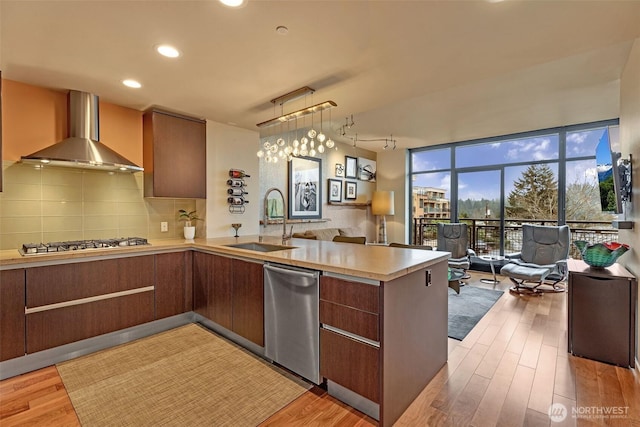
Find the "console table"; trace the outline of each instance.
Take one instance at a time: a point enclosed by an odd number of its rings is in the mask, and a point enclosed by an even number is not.
[[[635,337],[637,289],[637,279],[619,263],[603,269],[592,268],[581,260],[568,259],[568,351],[574,355],[626,367],[634,367]]]

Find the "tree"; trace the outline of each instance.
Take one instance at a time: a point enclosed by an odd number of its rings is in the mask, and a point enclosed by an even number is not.
[[[600,191],[597,183],[591,182],[581,182],[577,180],[567,186],[566,197],[566,217],[567,221],[576,220],[586,221],[590,220],[597,221],[611,221],[612,215],[602,211],[600,200]]]
[[[530,165],[522,174],[520,178],[514,183],[514,189],[508,194],[506,211],[509,218],[535,219],[557,219],[558,210],[558,184],[553,172],[547,165]]]

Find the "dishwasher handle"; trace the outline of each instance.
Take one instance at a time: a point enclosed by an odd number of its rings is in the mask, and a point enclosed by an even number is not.
[[[319,275],[319,271],[313,271],[300,269],[288,268],[278,266],[270,264],[265,264],[264,269],[284,274],[293,274],[304,277],[312,279],[316,279]]]

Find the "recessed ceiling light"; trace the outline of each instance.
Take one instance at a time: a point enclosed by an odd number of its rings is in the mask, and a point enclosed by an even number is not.
[[[238,7],[242,6],[247,3],[245,2],[248,0],[219,0],[220,2],[226,6],[233,7]]]
[[[160,45],[156,47],[157,52],[162,55],[166,57],[172,58],[176,58],[180,56],[180,52],[175,47],[168,45]]]
[[[126,86],[132,88],[140,88],[143,86],[138,81],[131,79],[126,79],[121,82]]]
[[[276,28],[276,32],[280,35],[284,35],[288,34],[289,31],[287,27],[282,25],[277,27]]]

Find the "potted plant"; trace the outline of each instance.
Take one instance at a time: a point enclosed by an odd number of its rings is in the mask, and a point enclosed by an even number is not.
[[[179,220],[186,222],[183,229],[185,239],[192,240],[195,236],[195,225],[191,223],[198,220],[201,220],[197,215],[196,211],[192,211],[188,212],[183,209],[179,209]]]

